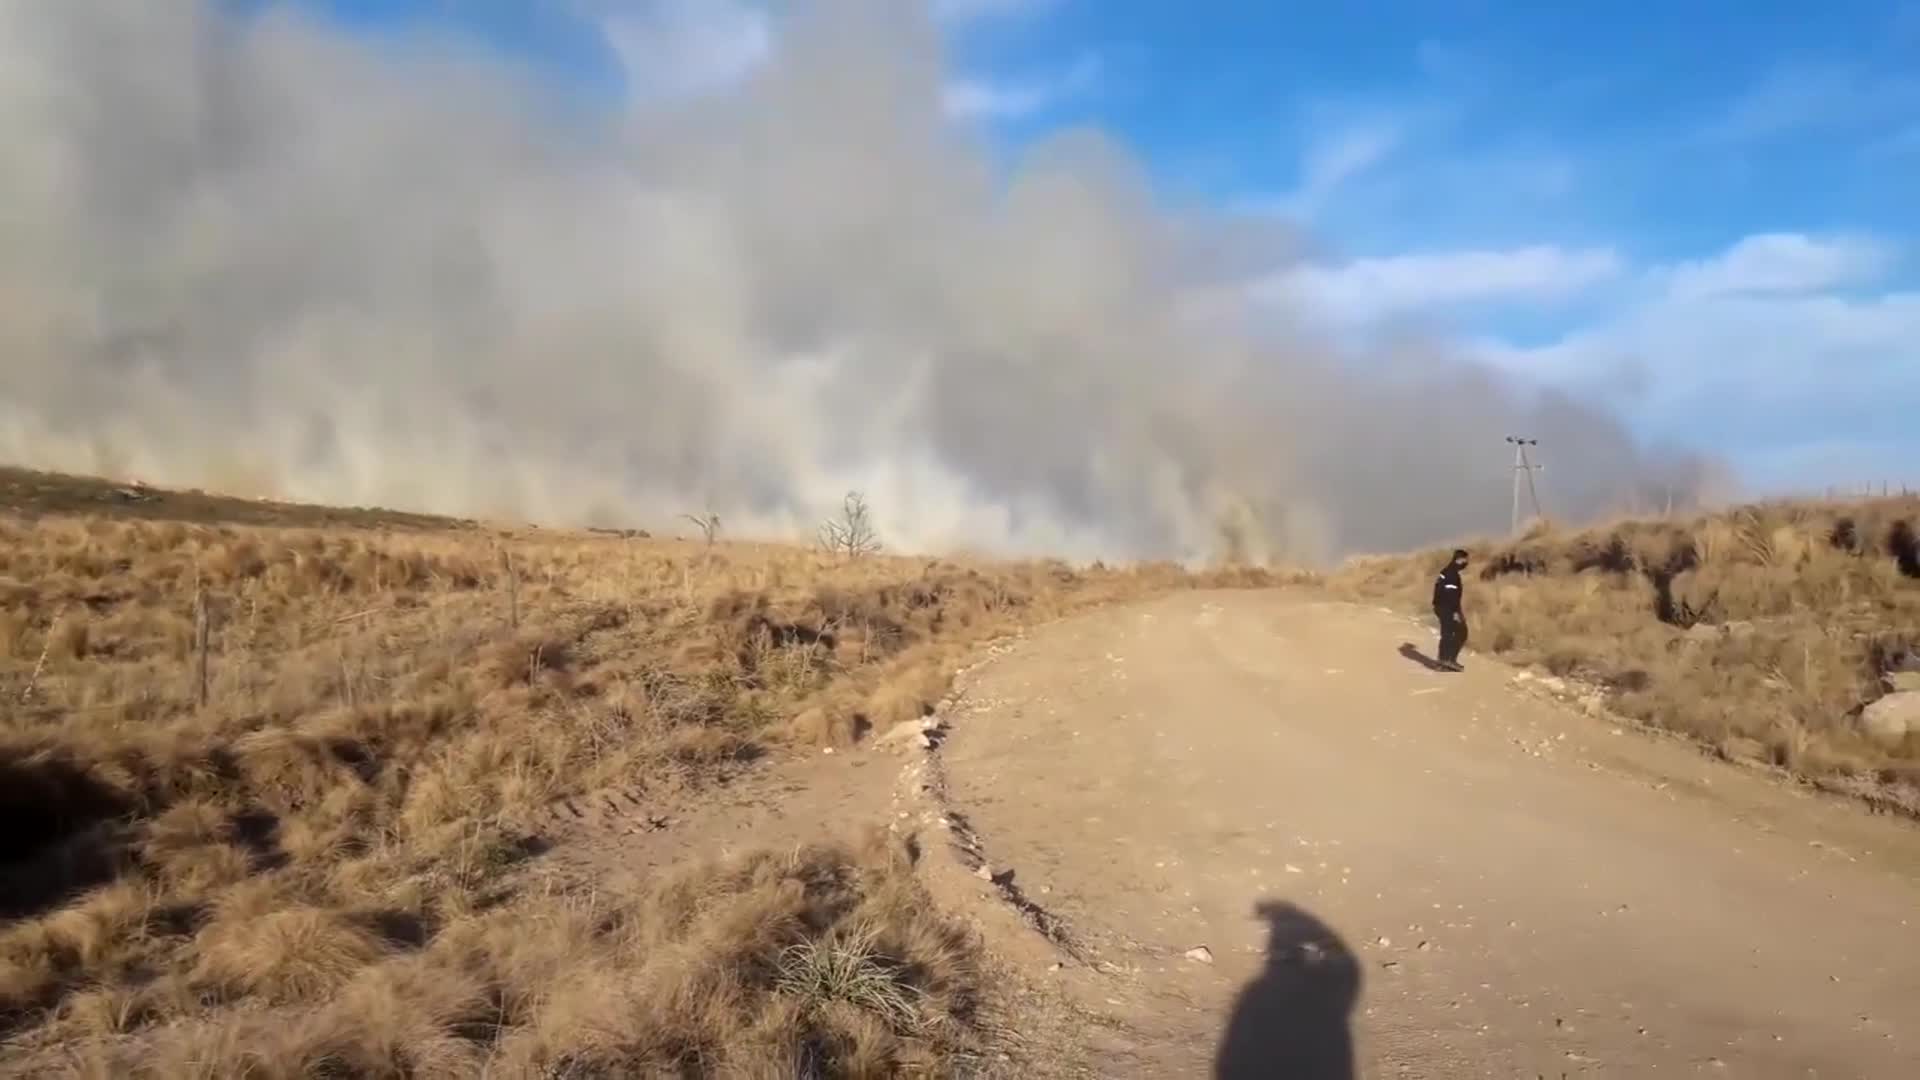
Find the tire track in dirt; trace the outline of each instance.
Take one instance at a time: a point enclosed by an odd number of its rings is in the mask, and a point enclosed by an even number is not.
[[[1257,1075],[1264,1066],[1311,1076],[1591,1075],[1920,1076],[1920,832],[1909,823],[1786,785],[1514,690],[1510,672],[1480,661],[1464,676],[1437,675],[1396,652],[1428,633],[1400,617],[1291,593],[1187,594],[1048,626],[961,681],[950,734],[916,782],[968,861],[988,860],[994,889],[1041,909],[1072,956],[1023,955],[1038,993],[1085,1017],[1051,1057],[1105,1075]]]

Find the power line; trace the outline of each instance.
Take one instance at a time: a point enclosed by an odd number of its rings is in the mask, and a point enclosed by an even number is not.
[[[1535,518],[1543,517],[1534,475],[1545,466],[1531,462],[1528,456],[1528,447],[1538,447],[1538,439],[1508,435],[1505,441],[1515,447],[1515,457],[1513,466],[1512,531],[1517,535],[1520,530],[1521,485],[1523,476]]]

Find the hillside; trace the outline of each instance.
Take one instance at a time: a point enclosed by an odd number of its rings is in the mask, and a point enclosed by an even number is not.
[[[485,1065],[513,1075],[624,1075],[654,1069],[781,1071],[804,1057],[832,1067],[890,1068],[956,1051],[968,1041],[969,943],[930,911],[897,850],[832,846],[681,867],[633,895],[531,890],[522,867],[554,841],[544,824],[564,798],[602,792],[652,814],[751,773],[757,762],[847,745],[929,709],[974,644],[1078,608],[1198,585],[1266,583],[1255,571],[1195,576],[1164,565],[1121,570],[828,554],[804,549],[493,528],[406,515],[265,504],[15,472],[0,485],[0,808],[10,826],[0,858],[0,1020],[8,1040],[3,1069],[22,1075],[474,1075]]]
[[[1464,797],[1431,777],[1443,756],[1465,776],[1507,778],[1481,795],[1479,831],[1498,831],[1514,785],[1586,793],[1560,815],[1571,850],[1597,851],[1620,821],[1685,823],[1671,843],[1705,852],[1724,809],[1641,801],[1614,757],[1683,778],[1692,753],[1570,744],[1565,762],[1521,742],[1565,721],[1565,709],[1523,705],[1512,745],[1479,729],[1511,693],[1499,670],[1438,683],[1392,656],[1391,617],[1328,603],[1318,589],[1219,606],[1217,595],[1135,604],[1197,587],[1267,586],[1297,579],[1263,572],[854,556],[793,547],[492,526],[382,511],[304,507],[9,471],[0,492],[0,808],[14,824],[0,852],[0,1076],[942,1075],[1010,1049],[1031,1076],[1108,1007],[1125,978],[1089,967],[1070,1007],[1045,996],[995,1004],[1004,940],[986,937],[974,901],[923,875],[911,834],[888,835],[890,772],[863,749],[946,698],[955,672],[987,642],[1049,622],[1052,642],[982,677],[1029,671],[1043,690],[986,692],[972,708],[1004,712],[996,727],[958,719],[952,790],[997,860],[1012,854],[1089,950],[1164,868],[1113,875],[1101,818],[1128,806],[1149,833],[1232,818],[1241,795],[1194,817],[1203,792],[1240,792],[1285,769],[1332,777],[1339,794],[1296,781],[1267,818],[1352,829],[1355,784],[1405,799],[1423,783],[1456,814]],[[1477,546],[1469,604],[1475,647],[1541,673],[1532,681],[1597,712],[1680,733],[1717,753],[1902,808],[1920,807],[1920,735],[1876,739],[1857,717],[1920,665],[1919,499],[1759,506],[1683,521],[1628,521]],[[1354,560],[1327,587],[1368,606],[1422,610],[1442,552]],[[1216,942],[1237,934],[1247,883],[1223,869],[1212,882]],[[1175,717],[1197,719],[1179,754],[1210,746],[1215,764],[1167,771],[1158,756]],[[1397,867],[1412,834],[1385,813],[1379,842],[1342,858]],[[1166,1007],[1101,1020],[1149,1048]],[[1581,917],[1524,880],[1509,889],[1543,921]],[[1810,813],[1809,834],[1857,845],[1866,825]],[[848,759],[802,792],[781,767]],[[1738,805],[1795,814],[1756,777]],[[1090,822],[1084,841],[1053,852],[1064,816]],[[1203,1012],[1182,1034],[1197,1055],[1216,1032]],[[998,738],[1010,755],[981,775],[966,766]],[[1122,959],[1158,925],[1150,919],[1115,938]],[[603,805],[619,836],[573,820]],[[1056,714],[1090,686],[1115,699]],[[1077,791],[1100,804],[1068,811],[1044,804]],[[1060,618],[1124,601],[1128,617]],[[1115,768],[1145,769],[1115,802]],[[1172,849],[1197,851],[1219,837],[1205,829]],[[1772,1007],[1771,989],[1747,986],[1752,1009]],[[1075,750],[1098,719],[1101,753]],[[1400,755],[1399,724],[1428,750]],[[1208,855],[1234,867],[1272,851]],[[1863,911],[1886,897],[1855,888]],[[1087,860],[1082,890],[1062,888]]]
[[[1474,649],[1562,680],[1561,688],[1598,708],[1646,725],[1679,732],[1732,759],[1767,763],[1819,784],[1890,801],[1911,810],[1920,806],[1920,731],[1892,737],[1863,730],[1862,709],[1900,686],[1913,686],[1920,670],[1920,553],[1915,537],[1920,497],[1844,502],[1791,501],[1751,506],[1683,520],[1626,520],[1574,532],[1541,524],[1518,539],[1472,544],[1468,610]],[[1330,579],[1343,596],[1425,612],[1433,578],[1450,548],[1415,555],[1354,559]]]

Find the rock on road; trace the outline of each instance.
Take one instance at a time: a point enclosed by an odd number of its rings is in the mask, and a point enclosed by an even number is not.
[[[1436,673],[1398,652],[1404,641],[1431,651],[1430,631],[1404,617],[1288,593],[1189,593],[1048,626],[972,676],[942,756],[950,800],[1029,899],[1065,920],[1085,954],[1112,973],[1094,1004],[1103,1038],[1074,1052],[1097,1075],[1372,1077],[1655,1075],[1751,1077],[1920,1077],[1920,827],[1709,759],[1678,741],[1631,732],[1519,690],[1510,671],[1469,654],[1465,675]]]

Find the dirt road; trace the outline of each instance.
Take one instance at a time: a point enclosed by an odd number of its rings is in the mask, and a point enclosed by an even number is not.
[[[1427,631],[1401,616],[1273,593],[1186,594],[1053,625],[967,678],[941,762],[950,803],[1027,898],[1064,920],[1096,976],[1042,975],[1076,987],[1092,1017],[1079,1053],[1097,1075],[1370,1077],[1702,1075],[1738,1077],[1920,1077],[1920,827],[1820,797],[1523,692],[1508,671],[1469,655],[1466,675],[1438,674],[1400,654],[1403,641],[1431,649]]]

